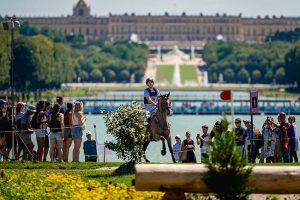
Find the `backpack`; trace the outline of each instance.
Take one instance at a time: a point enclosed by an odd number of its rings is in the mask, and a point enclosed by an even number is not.
[[[41,128],[39,127],[40,125],[40,123],[37,123],[38,115],[38,113],[35,113],[32,118],[30,123],[31,127],[32,128],[37,129]]]

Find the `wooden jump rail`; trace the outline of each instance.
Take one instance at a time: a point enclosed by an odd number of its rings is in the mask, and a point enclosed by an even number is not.
[[[202,164],[139,164],[135,166],[136,173],[135,176],[135,184],[136,190],[143,191],[164,191],[166,192],[177,191],[193,193],[207,193],[212,192],[208,187],[203,180],[203,175],[209,170]],[[252,169],[252,180],[249,184],[254,188],[254,193],[267,194],[300,194],[300,166],[254,166]]]

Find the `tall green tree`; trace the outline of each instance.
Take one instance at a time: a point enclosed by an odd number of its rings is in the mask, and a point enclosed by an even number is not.
[[[54,44],[52,40],[45,36],[41,35],[37,35],[37,36],[30,37],[31,41],[34,43],[35,47],[34,56],[36,59],[36,67],[34,71],[33,72],[35,78],[30,80],[32,84],[37,86],[33,88],[42,88],[46,87],[46,85],[50,83],[57,77],[54,77],[58,74],[56,70],[53,68],[54,64],[53,54],[54,52]]]
[[[281,68],[277,69],[275,73],[275,79],[276,79],[278,83],[284,83],[285,79],[285,70],[282,66]]]
[[[265,73],[264,78],[266,83],[271,83],[272,82],[273,74],[272,70],[270,69]]]
[[[243,83],[247,83],[249,78],[250,78],[250,75],[248,71],[244,68],[242,68],[238,73],[239,81]]]
[[[300,86],[300,41],[296,42],[286,55],[285,58],[285,78],[288,83],[292,83],[296,82],[299,88]]]
[[[0,75],[0,89],[2,85],[3,86],[7,86],[9,85],[10,77],[10,58],[9,35],[8,33],[4,31],[2,27],[0,27]]]
[[[102,72],[98,69],[94,69],[90,74],[91,80],[94,82],[101,82],[103,77],[103,76]]]
[[[233,82],[234,80],[234,76],[235,74],[233,70],[234,69],[228,68],[224,71],[224,80],[227,82]]]
[[[22,23],[22,25],[20,27],[20,34],[27,36],[33,36],[39,34],[39,30],[35,27],[29,25],[29,23],[25,22],[26,23]]]
[[[259,82],[260,82],[260,80],[262,76],[261,72],[259,71],[261,70],[256,69],[254,71],[253,69],[252,75],[252,79],[254,83]]]
[[[20,37],[16,39],[14,49],[13,51],[15,60],[14,59],[15,84],[15,89],[24,91],[25,90],[30,90],[37,87],[32,81],[32,80],[36,80],[37,78],[36,70],[38,65],[38,54],[37,56],[38,49],[34,42],[29,38],[27,37]]]

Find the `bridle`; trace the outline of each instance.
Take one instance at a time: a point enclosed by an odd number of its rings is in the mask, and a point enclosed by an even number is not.
[[[167,94],[158,96],[158,109],[161,109],[162,112],[170,111],[172,104],[169,98],[170,93]]]

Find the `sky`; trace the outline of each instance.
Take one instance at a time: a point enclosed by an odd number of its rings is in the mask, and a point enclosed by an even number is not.
[[[118,14],[130,13],[134,12],[137,14],[146,14],[150,12],[154,15],[161,15],[167,12],[172,15],[176,14],[178,15],[185,11],[187,15],[199,15],[199,13],[203,13],[205,15],[214,15],[217,13],[221,14],[225,13],[229,15],[237,15],[240,13],[245,17],[254,17],[267,15],[271,16],[275,15],[280,16],[300,17],[300,0],[85,0],[91,7],[91,14],[98,16],[108,16],[109,13]],[[73,6],[79,1],[77,0],[0,0],[0,15],[2,16],[9,15],[10,16],[15,14],[18,17],[38,17],[48,17],[72,15]]]

